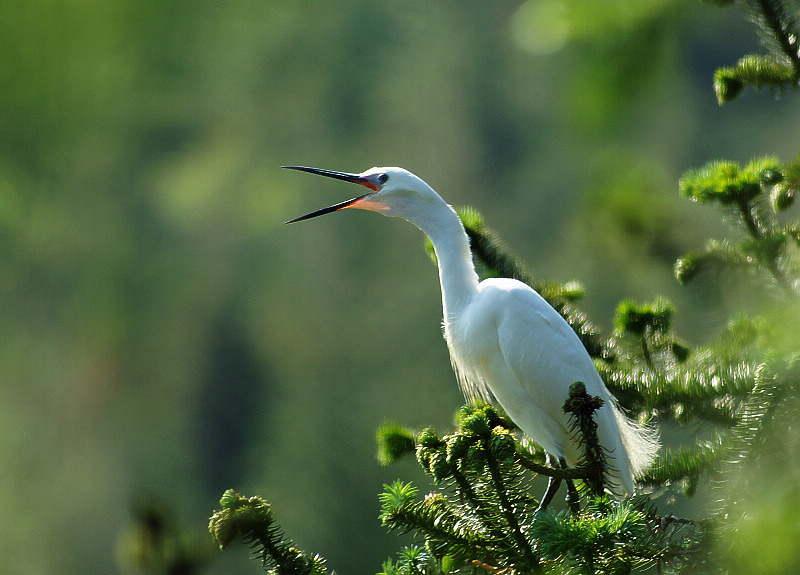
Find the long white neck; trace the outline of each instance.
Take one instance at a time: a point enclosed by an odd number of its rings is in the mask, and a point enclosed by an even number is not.
[[[440,278],[445,326],[467,306],[476,295],[479,281],[471,255],[468,236],[460,219],[453,209],[442,200],[434,206],[429,206],[424,214],[418,214],[410,221],[422,230],[431,240],[437,257]]]

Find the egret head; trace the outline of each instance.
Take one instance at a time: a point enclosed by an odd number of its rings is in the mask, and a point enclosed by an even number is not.
[[[343,209],[352,208],[373,211],[389,216],[397,216],[409,219],[433,203],[443,202],[433,189],[417,176],[404,169],[396,167],[375,167],[359,174],[348,173],[301,166],[283,166],[284,168],[298,170],[359,184],[369,189],[367,193],[329,207],[321,209],[286,222],[293,223]]]

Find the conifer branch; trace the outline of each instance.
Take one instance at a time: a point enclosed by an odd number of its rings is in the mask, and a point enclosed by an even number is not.
[[[675,571],[699,550],[703,535],[703,529],[694,522],[672,517],[660,517],[654,510],[635,501],[613,505],[605,496],[591,501],[584,514],[576,518],[550,512],[544,514],[534,527],[534,537],[542,542],[541,551],[543,559],[559,563],[568,571],[572,568],[581,573],[600,573],[607,574],[626,573],[656,565],[660,574],[666,565]]]
[[[508,527],[515,543],[514,548],[515,554],[519,554],[523,559],[524,570],[530,570],[538,567],[539,561],[534,553],[530,543],[523,534],[521,526],[517,516],[519,510],[511,501],[509,496],[510,491],[502,473],[497,459],[490,453],[487,459],[487,465],[504,520]]]
[[[391,485],[384,485],[385,490],[380,496],[382,507],[380,517],[382,524],[391,530],[398,530],[404,533],[414,530],[424,533],[435,553],[442,555],[452,547],[460,549],[464,553],[476,556],[484,556],[504,539],[499,538],[458,512],[456,506],[450,504],[446,496],[440,493],[430,493],[421,501],[415,501],[417,490],[412,484],[397,481]]]
[[[721,437],[715,441],[700,443],[690,448],[670,449],[664,448],[652,468],[639,481],[644,485],[659,487],[682,481],[684,493],[689,497],[695,493],[701,474],[718,469],[724,458],[724,447],[725,443]]]
[[[780,89],[787,85],[796,87],[800,78],[800,46],[796,16],[797,8],[784,0],[748,0],[744,2],[758,31],[771,53],[767,55],[748,55],[740,59],[734,67],[724,67],[717,70],[714,75],[714,90],[718,100],[721,105],[731,101],[737,97],[745,85],[752,85],[759,89],[764,86]]]
[[[721,106],[735,99],[746,85],[751,85],[758,89],[766,86],[779,89],[786,85],[793,86],[797,84],[797,72],[787,63],[778,59],[771,55],[766,56],[751,54],[739,59],[734,67],[722,67],[716,70],[714,77],[714,91],[718,102]]]
[[[225,492],[220,500],[221,509],[213,513],[207,528],[222,549],[238,537],[252,547],[254,556],[259,558],[270,575],[323,575],[327,573],[324,559],[318,555],[309,555],[296,548],[291,540],[286,539],[284,533],[276,523],[270,505],[259,497],[245,498],[231,489]]]
[[[798,35],[797,22],[793,14],[797,11],[796,7],[789,8],[788,3],[782,0],[756,0],[751,4],[756,12],[757,22],[761,24],[760,28],[766,36],[775,42],[784,56],[788,59],[794,71],[795,78],[800,77],[800,47]]]
[[[604,448],[600,445],[597,435],[597,423],[594,417],[595,412],[605,403],[601,398],[588,395],[584,382],[575,382],[570,385],[568,398],[561,409],[570,416],[571,431],[575,442],[582,447],[583,453],[579,466],[586,471],[585,482],[594,496],[601,496],[608,481],[607,473],[609,469]],[[619,486],[610,486],[614,488]]]
[[[670,416],[680,423],[699,420],[728,427],[737,421],[736,409],[755,386],[755,366],[747,362],[731,365],[724,364],[718,365],[706,360],[704,353],[689,364],[676,366],[670,372],[654,371],[645,367],[634,365],[627,366],[624,370],[614,370],[600,365],[600,374],[617,398],[641,412],[656,412],[662,417]]]
[[[794,164],[785,167],[774,157],[757,158],[743,167],[733,162],[725,161],[712,162],[700,169],[686,172],[680,182],[681,195],[694,201],[705,203],[714,202],[733,210],[735,217],[749,238],[734,244],[727,242],[710,242],[703,254],[692,254],[680,260],[675,269],[677,278],[683,283],[693,278],[703,267],[721,269],[727,267],[758,267],[768,272],[783,292],[796,297],[796,292],[785,271],[786,247],[790,238],[786,228],[777,224],[774,216],[776,207],[781,208],[784,202],[780,198],[789,198],[794,188],[794,183],[788,183],[787,175],[794,181]],[[769,201],[773,194],[777,199]]]
[[[413,432],[400,424],[393,422],[385,422],[376,430],[376,441],[378,449],[377,456],[378,461],[383,465],[388,465],[395,462],[405,455],[414,453],[416,449],[415,439]]]
[[[415,544],[403,547],[398,554],[398,559],[396,562],[389,559],[382,564],[383,570],[377,575],[435,575],[439,573],[450,573],[450,566],[443,566],[439,569],[435,561],[424,547]]]

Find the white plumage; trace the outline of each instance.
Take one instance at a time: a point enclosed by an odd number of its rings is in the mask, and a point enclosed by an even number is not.
[[[445,332],[454,366],[465,395],[499,403],[515,423],[547,452],[565,460],[572,467],[580,458],[581,452],[570,431],[568,416],[562,411],[570,383],[583,381],[588,393],[602,398],[605,404],[595,414],[599,442],[607,451],[612,469],[609,475],[610,487],[619,496],[631,494],[634,489],[634,478],[649,466],[658,447],[652,432],[628,420],[620,411],[596,370],[590,357],[572,328],[539,294],[524,283],[511,279],[491,279],[479,283],[476,295],[459,316],[447,319]]]
[[[498,403],[525,434],[543,447],[546,452],[574,465],[580,457],[579,448],[570,432],[568,416],[561,411],[571,383],[582,380],[588,394],[603,398],[604,404],[596,413],[599,441],[607,453],[611,467],[609,487],[616,496],[630,495],[634,490],[634,481],[652,462],[658,447],[657,434],[625,418],[605,386],[584,346],[567,322],[533,289],[516,279],[494,278],[479,282],[471,256],[468,237],[457,214],[430,186],[413,174],[401,168],[373,168],[358,175],[296,166],[286,167],[358,183],[370,189],[369,193],[298,218],[294,222],[346,208],[364,209],[402,218],[417,226],[430,238],[437,256],[442,293],[444,332],[453,365],[463,392],[468,399],[480,398]]]

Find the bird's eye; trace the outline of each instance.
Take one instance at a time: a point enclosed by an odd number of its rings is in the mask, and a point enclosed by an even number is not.
[[[377,179],[380,184],[384,184],[388,181],[389,177],[389,175],[385,173],[381,173],[377,178]]]

